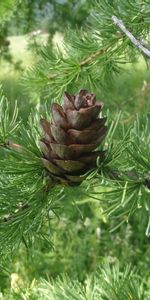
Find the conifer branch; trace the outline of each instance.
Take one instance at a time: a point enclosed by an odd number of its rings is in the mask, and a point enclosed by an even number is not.
[[[40,112],[33,112],[25,127],[18,119],[18,109],[16,105],[12,115],[7,100],[1,93],[0,120],[0,143],[3,147],[4,157],[0,158],[0,189],[3,193],[0,193],[0,239],[2,243],[0,250],[3,254],[6,248],[11,249],[15,240],[18,245],[23,237],[34,235],[37,228],[41,229],[43,223],[47,217],[49,209],[54,209],[56,203],[60,203],[60,199],[66,195],[65,183],[58,184],[58,179],[68,178],[64,172],[65,166],[59,168],[54,165],[61,162],[56,160],[52,166],[50,158],[46,167],[42,162],[44,157],[53,158],[47,147],[48,143],[46,140],[44,151],[40,149],[39,144],[41,133],[39,129],[40,119]],[[100,79],[112,78],[112,74],[119,72],[120,64],[131,60],[131,52],[135,59],[136,49],[128,43],[128,36],[118,35],[118,26],[112,26],[112,17],[118,8],[118,3],[113,5],[108,0],[101,0],[98,5],[96,12],[91,17],[92,29],[88,30],[88,34],[81,32],[80,34],[68,32],[65,42],[64,51],[56,51],[52,53],[45,47],[41,53],[41,60],[33,70],[27,74],[25,80],[34,92],[33,85],[40,94],[43,87],[47,90],[48,97],[53,96],[60,101],[62,94],[68,89],[73,90],[87,87],[93,91],[97,86],[99,91]],[[143,214],[150,220],[149,187],[149,176],[150,168],[149,147],[150,143],[149,130],[149,119],[145,118],[145,126],[141,125],[141,121],[137,120],[132,129],[127,131],[123,130],[123,138],[116,141],[115,134],[119,121],[118,115],[115,121],[108,123],[109,130],[105,141],[98,150],[106,152],[105,160],[97,161],[97,166],[80,178],[83,182],[78,188],[69,186],[70,194],[77,194],[76,200],[81,193],[81,198],[88,194],[88,198],[95,199],[101,202],[107,215],[121,222],[127,221],[140,207]],[[131,10],[132,3],[123,3],[121,19],[124,14],[131,20],[135,14],[132,24],[135,32],[142,36],[147,33],[149,26],[146,21],[140,28],[137,14],[141,8],[139,1],[135,0],[135,7]],[[56,103],[53,107],[53,115],[60,122],[65,114]],[[146,20],[149,16],[148,6],[145,2],[142,12]],[[51,144],[51,133],[45,122],[45,137],[49,134],[49,140]],[[18,207],[21,200],[27,207],[21,211]],[[21,145],[25,151],[16,151],[14,145]],[[51,190],[49,188],[50,173],[56,172],[50,182]],[[146,230],[146,235],[150,234],[149,220]],[[6,143],[10,140],[11,147],[7,150]],[[83,161],[80,165],[80,171],[85,164]],[[82,99],[85,106],[90,104]],[[75,103],[80,104],[80,96]],[[57,188],[53,188],[53,178]],[[62,149],[59,145],[56,151]],[[72,123],[72,117],[68,121]],[[66,139],[65,132],[63,138]],[[79,148],[83,151],[84,147]],[[71,104],[69,96],[68,101]],[[65,116],[62,121],[65,122]]]
[[[87,65],[88,65],[98,57],[104,54],[108,50],[108,46],[107,48],[101,49],[97,51],[94,53],[93,53],[89,56],[85,58],[80,62],[79,61],[79,66],[82,68]],[[56,73],[48,75],[48,79],[51,80],[57,78],[58,74],[59,76],[59,71],[58,73]],[[67,70],[65,73],[64,71],[64,76],[66,72],[67,74]]]
[[[24,74],[22,82],[26,90],[30,92],[34,97],[37,92],[40,96],[42,91],[45,97],[45,98],[51,96],[59,102],[65,90],[74,92],[73,82],[78,89],[84,87],[89,88],[94,91],[102,89],[107,86],[114,77],[116,75],[121,72],[123,64],[134,61],[138,59],[136,49],[132,44],[127,42],[129,38],[124,33],[118,34],[118,26],[112,26],[112,18],[116,13],[123,19],[132,25],[131,32],[133,28],[135,37],[137,35],[141,38],[146,37],[149,30],[149,22],[148,22],[150,7],[145,0],[140,4],[138,0],[134,0],[134,5],[130,2],[123,1],[121,5],[116,2],[111,3],[107,0],[100,0],[102,1],[97,3],[89,19],[89,23],[79,32],[74,32],[68,30],[64,38],[63,49],[58,49],[50,50],[49,47],[44,47],[40,54],[40,61]],[[120,10],[118,12],[118,6],[120,6]],[[141,17],[143,21],[141,25]]]
[[[60,185],[57,180],[61,178],[61,173],[56,176],[51,177],[50,172],[42,163],[43,155],[39,146],[39,141],[41,137],[41,132],[39,131],[40,117],[39,111],[34,110],[34,114],[31,115],[26,126],[22,125],[18,120],[18,110],[16,106],[13,114],[10,113],[10,109],[6,99],[2,93],[1,97],[0,124],[0,138],[4,153],[0,160],[0,239],[2,243],[0,246],[0,252],[4,254],[6,250],[12,248],[15,241],[17,246],[23,238],[28,240],[28,236],[34,236],[37,228],[41,229],[50,209],[54,210],[56,203],[60,204],[62,197],[66,197],[69,189],[71,196],[79,200],[79,194],[82,200],[85,196],[101,202],[102,198],[107,201],[102,201],[107,215],[115,218],[118,220],[121,216],[121,223],[126,221],[133,215],[140,205],[143,213],[149,218],[149,174],[150,168],[149,147],[150,143],[149,128],[149,117],[145,118],[143,127],[139,124],[139,120],[136,121],[133,127],[124,134],[122,139],[115,141],[115,135],[119,122],[120,114],[117,114],[115,122],[109,123],[109,130],[107,134],[105,142],[100,150],[105,150],[104,159],[97,161],[97,166],[88,172],[82,177],[76,176],[84,182],[78,187],[69,187],[65,189],[63,177]],[[46,136],[48,137],[49,131],[48,122],[43,122]],[[53,112],[57,115],[59,106],[55,104]],[[149,225],[146,230],[146,235],[150,234]],[[6,141],[11,136],[12,142],[7,142],[6,148]],[[91,100],[95,101],[92,93]],[[68,95],[68,102],[71,97]],[[106,118],[102,119],[105,123]]]
[[[96,58],[105,53],[106,53],[107,49],[108,51],[108,46],[107,48],[102,49],[92,54],[91,55],[80,62],[80,67],[84,67],[86,65],[90,63]]]
[[[69,276],[64,274],[60,277],[58,277],[54,280],[41,280],[37,282],[32,283],[30,287],[18,286],[17,293],[15,293],[15,287],[9,294],[9,299],[18,299],[19,295],[23,299],[33,299],[46,300],[50,299],[57,300],[85,300],[89,299],[96,300],[125,300],[129,299],[136,300],[148,300],[150,295],[149,290],[148,284],[143,285],[143,278],[136,272],[135,268],[128,265],[126,267],[122,272],[121,267],[118,262],[117,262],[112,266],[107,263],[103,265],[99,268],[95,274],[89,275],[88,274],[84,284],[77,280],[71,280]],[[5,296],[7,297],[7,291]],[[4,300],[8,298],[4,297]],[[14,297],[17,295],[17,298]]]
[[[116,25],[122,30],[135,46],[136,47],[146,56],[149,58],[150,58],[150,50],[143,46],[138,39],[134,37],[132,33],[126,28],[122,20],[117,18],[116,16],[112,16],[112,19],[115,25]]]

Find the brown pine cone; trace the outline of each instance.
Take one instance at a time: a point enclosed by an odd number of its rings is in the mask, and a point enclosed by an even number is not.
[[[96,160],[99,156],[100,161],[103,161],[105,156],[103,151],[94,151],[100,144],[106,135],[107,127],[105,126],[106,118],[98,118],[100,112],[104,104],[96,101],[96,96],[86,90],[82,90],[76,95],[71,95],[66,92],[64,96],[64,101],[62,106],[56,103],[52,103],[52,121],[50,122],[44,119],[41,119],[41,125],[45,136],[41,139],[40,143],[43,156],[42,160],[51,177],[58,182],[63,182],[69,185],[80,184],[85,178],[84,174],[96,166]]]

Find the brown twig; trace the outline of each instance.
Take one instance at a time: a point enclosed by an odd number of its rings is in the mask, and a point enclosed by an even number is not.
[[[93,61],[93,60],[99,56],[103,55],[108,50],[108,46],[107,48],[104,48],[99,50],[94,53],[93,53],[89,56],[82,60],[79,64],[80,67],[82,68],[86,65]],[[58,77],[58,73],[56,73],[48,75],[48,79],[54,79]],[[66,73],[67,75],[67,70]]]
[[[94,59],[103,54],[107,51],[108,47],[107,48],[101,49],[98,51],[92,54],[88,57],[86,58],[82,61],[81,60],[80,67],[86,66],[84,65],[88,64]]]

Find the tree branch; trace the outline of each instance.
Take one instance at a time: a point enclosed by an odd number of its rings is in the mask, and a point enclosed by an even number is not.
[[[108,46],[107,48],[100,49],[100,50],[92,54],[91,55],[80,62],[80,66],[81,68],[87,64],[88,64],[93,61],[93,59],[97,58],[97,57],[102,55],[108,50]]]
[[[79,63],[81,69],[86,65],[90,64],[93,60],[102,55],[108,50],[108,47],[106,48],[101,49],[96,52],[93,53],[89,56],[84,59],[80,62]],[[56,73],[48,75],[48,79],[54,79],[58,77],[58,73]],[[67,75],[67,70],[66,73]]]
[[[117,18],[117,17],[113,15],[112,18],[113,21],[115,25],[117,25],[126,35],[135,46],[146,56],[150,59],[150,50],[145,47],[141,44],[139,40],[136,39],[133,35],[125,26],[122,20]]]

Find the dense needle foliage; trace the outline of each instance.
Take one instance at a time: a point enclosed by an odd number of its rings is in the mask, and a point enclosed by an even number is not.
[[[150,215],[150,111],[150,92],[149,83],[150,73],[146,68],[149,64],[149,58],[145,56],[117,25],[113,23],[112,16],[116,16],[123,21],[126,27],[145,47],[149,48],[150,10],[150,4],[147,0],[121,1],[100,0],[93,5],[85,24],[80,30],[66,29],[63,45],[52,47],[39,47],[37,63],[27,70],[21,79],[21,83],[26,93],[26,103],[27,109],[22,103],[9,100],[9,88],[3,92],[2,86],[0,92],[0,249],[2,273],[0,277],[1,299],[33,299],[72,300],[76,299],[105,300],[123,300],[128,299],[139,300],[150,299],[148,283],[150,261],[149,257]],[[71,187],[61,184],[52,185],[48,172],[42,163],[42,153],[39,142],[42,136],[39,119],[44,118],[51,121],[51,112],[50,105],[54,100],[61,103],[64,90],[75,94],[82,88],[86,88],[96,94],[105,104],[103,115],[107,116],[108,133],[101,146],[106,155],[103,163],[97,159],[96,166],[86,176],[81,185]],[[13,3],[6,1],[1,4],[2,8],[4,21],[11,17],[12,7],[14,12],[19,5],[23,5],[20,1]],[[138,272],[134,269],[134,265],[138,268]],[[11,292],[7,289],[11,285]],[[31,12],[35,11],[32,5]]]

